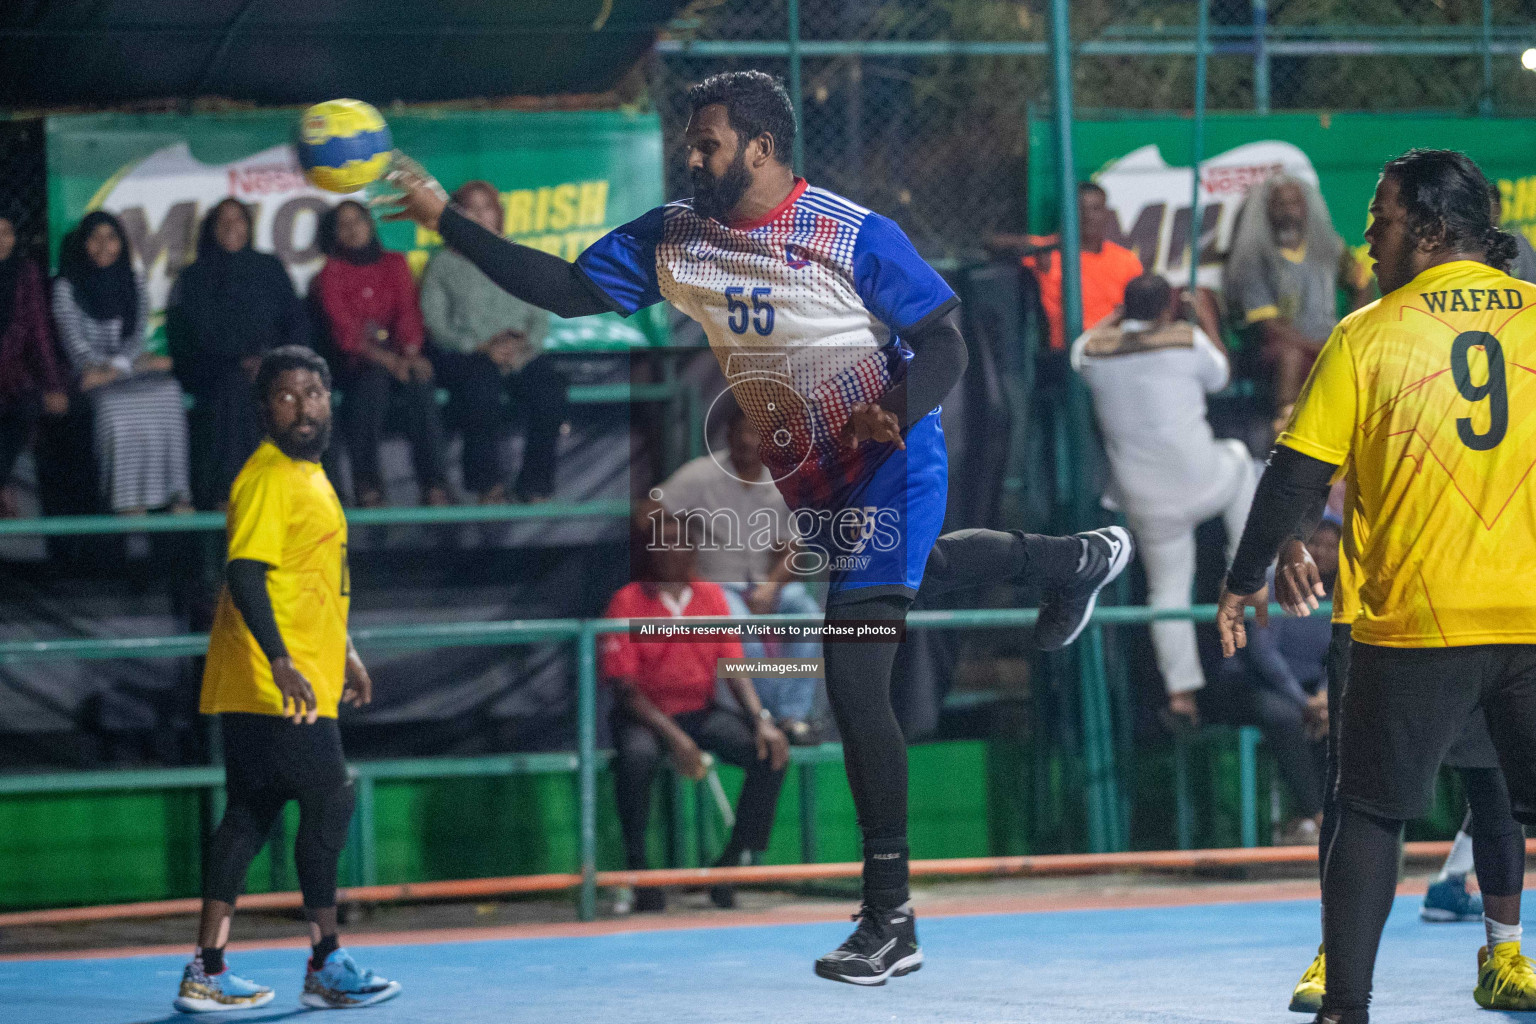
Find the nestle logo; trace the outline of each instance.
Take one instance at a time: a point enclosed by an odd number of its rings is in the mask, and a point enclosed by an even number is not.
[[[256,196],[297,191],[305,187],[305,179],[297,167],[284,164],[237,168],[230,168],[227,172],[229,190],[233,195]]]
[[[785,262],[791,269],[801,269],[810,265],[811,261],[805,249],[793,245],[785,244]]]

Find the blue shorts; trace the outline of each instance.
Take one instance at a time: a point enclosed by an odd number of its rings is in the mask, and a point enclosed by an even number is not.
[[[796,568],[811,570],[818,561],[829,571],[828,604],[892,594],[914,597],[921,584],[928,557],[942,527],[946,509],[948,461],[939,409],[933,410],[907,433],[905,450],[894,451],[837,511],[802,509],[793,514],[801,541]]]

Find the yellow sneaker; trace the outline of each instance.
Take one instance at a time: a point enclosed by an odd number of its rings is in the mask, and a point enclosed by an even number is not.
[[[1494,946],[1490,954],[1486,946],[1479,950],[1478,982],[1474,992],[1474,1000],[1485,1009],[1518,1011],[1536,1010],[1536,972],[1530,959],[1522,955],[1520,942],[1504,942]]]
[[[1317,956],[1298,982],[1293,992],[1289,1006],[1290,1011],[1299,1013],[1316,1014],[1320,1011],[1325,989],[1325,953],[1320,944]]]

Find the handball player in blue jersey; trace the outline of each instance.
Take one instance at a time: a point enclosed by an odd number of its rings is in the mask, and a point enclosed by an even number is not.
[[[392,215],[433,229],[509,293],[565,318],[613,311],[626,316],[665,299],[702,325],[734,397],[761,436],[761,459],[790,509],[798,542],[794,565],[801,573],[829,572],[827,623],[903,620],[921,585],[929,593],[1007,581],[1039,585],[1046,596],[1035,633],[1036,646],[1051,651],[1072,642],[1087,622],[1100,589],[1121,572],[1132,554],[1129,534],[1116,527],[1064,538],[969,529],[939,537],[947,495],[947,462],[939,404],[964,373],[967,357],[952,289],[921,259],[896,223],[798,178],[788,162],[797,128],[790,99],[779,81],[759,71],[718,74],[692,88],[686,139],[694,196],[651,211],[596,241],[574,263],[497,237],[448,204],[440,186],[416,167],[393,173],[400,209]],[[896,641],[854,642],[828,639],[824,645],[826,683],[863,839],[863,903],[855,932],[839,949],[816,961],[816,973],[832,980],[875,986],[922,965],[908,893],[907,752],[889,697]]]

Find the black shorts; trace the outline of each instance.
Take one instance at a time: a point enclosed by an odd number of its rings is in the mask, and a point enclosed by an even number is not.
[[[1417,819],[1429,811],[1437,772],[1443,762],[1465,767],[1503,767],[1516,820],[1536,824],[1536,645],[1484,645],[1449,648],[1388,648],[1356,643],[1352,643],[1338,729],[1338,799],[1351,807],[1389,819]]]
[[[320,718],[313,724],[295,724],[291,720],[273,715],[242,713],[223,713],[220,717],[228,799],[234,801],[264,793],[292,798],[304,791],[342,787],[349,781],[337,721],[332,718]]]

